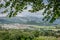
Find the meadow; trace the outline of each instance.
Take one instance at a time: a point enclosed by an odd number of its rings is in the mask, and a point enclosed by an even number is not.
[[[60,30],[58,30],[58,28],[50,26],[32,26],[30,27],[35,29],[36,30],[24,29],[0,29],[0,40],[60,40]],[[51,30],[54,29],[56,30]],[[49,29],[50,29],[50,30],[49,31]]]

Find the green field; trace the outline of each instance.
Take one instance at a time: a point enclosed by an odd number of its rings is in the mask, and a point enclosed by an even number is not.
[[[39,26],[33,25],[35,26],[30,26],[30,27],[35,29],[36,30],[26,29],[0,29],[0,40],[60,40],[60,29],[58,27],[50,26]]]
[[[52,32],[51,33],[47,32],[49,34],[44,33],[46,32],[41,32],[36,30],[34,31],[24,29],[26,30],[14,29],[10,30],[12,29],[8,30],[0,30],[0,40],[58,40],[58,39],[60,36],[59,37],[55,37],[58,35],[55,36],[51,34]]]
[[[49,36],[41,36],[39,37],[38,37],[34,40],[59,40],[55,37]]]
[[[57,26],[57,28],[54,26],[40,26],[34,25],[33,28],[42,29],[48,30],[52,30],[56,31],[60,30],[60,27]]]

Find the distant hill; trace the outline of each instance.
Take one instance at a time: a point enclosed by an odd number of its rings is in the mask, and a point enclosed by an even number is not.
[[[16,17],[12,18],[0,17],[0,23],[3,24],[10,24],[14,23],[25,24],[38,25],[45,26],[56,25],[54,24],[50,24],[46,22],[46,23],[42,21],[42,18],[35,17],[31,16],[27,17]]]

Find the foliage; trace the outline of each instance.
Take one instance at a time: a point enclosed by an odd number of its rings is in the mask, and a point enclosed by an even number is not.
[[[43,14],[43,15],[46,14],[48,15],[45,15],[44,19],[42,20],[46,19],[46,21],[50,20],[50,22],[52,22],[56,20],[56,19],[60,17],[60,0],[48,0],[48,5],[46,5],[45,10]]]
[[[43,8],[43,4],[42,1],[44,0],[8,0],[10,1],[5,0],[4,3],[5,1],[5,5],[0,4],[1,7],[0,8],[5,7],[5,8],[10,7],[10,9],[9,17],[16,16],[18,12],[22,12],[24,10],[22,9],[27,9],[27,5],[31,5],[33,9],[34,10],[30,10],[28,11],[34,12],[39,10]],[[16,11],[13,11],[13,7],[15,10]],[[8,10],[9,10],[9,9],[5,9]],[[37,4],[38,4],[38,5],[37,6]],[[39,7],[40,6],[42,7]],[[4,11],[3,12],[4,14]]]

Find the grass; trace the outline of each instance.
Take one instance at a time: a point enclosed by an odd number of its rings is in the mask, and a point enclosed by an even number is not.
[[[34,25],[33,28],[42,29],[47,30],[51,30],[56,31],[60,30],[60,28],[56,28],[55,26],[40,26]]]
[[[25,31],[27,32],[17,29],[18,30],[14,29],[16,30],[13,29],[11,30],[0,30],[0,40],[21,40],[19,39],[18,38],[22,36],[23,37],[25,37],[23,38],[21,38],[22,40],[26,40],[24,39],[25,38],[27,38],[27,40],[30,40],[29,37],[32,37],[33,39],[32,40],[54,40],[58,40],[60,39],[53,36],[42,36],[34,37],[36,36],[33,37],[33,34],[36,33],[32,31],[32,32],[33,33],[29,32]]]
[[[19,29],[13,29],[5,30],[7,29],[0,30],[0,40],[24,40],[27,38],[27,40],[60,40],[60,35],[57,39],[56,34],[55,36],[51,36],[54,35],[56,32],[57,31],[59,30],[60,32],[60,29],[55,28],[57,27],[51,26],[35,26],[37,25],[31,27],[39,29],[46,29],[44,30],[39,30],[41,31],[35,30],[31,30],[25,29],[27,30],[23,29],[25,30]],[[48,30],[52,30],[53,31],[48,31]],[[47,35],[48,36],[43,36],[46,35]],[[38,35],[37,37],[35,36]],[[45,31],[46,31],[46,32],[45,33]],[[46,34],[46,33],[47,33],[48,34]],[[20,39],[20,38],[21,38],[22,39]]]
[[[57,27],[51,26],[35,26],[37,25],[33,26],[33,27],[38,28],[49,29],[55,29]]]
[[[40,36],[34,39],[37,40],[57,40],[57,38],[56,37],[48,36]]]

